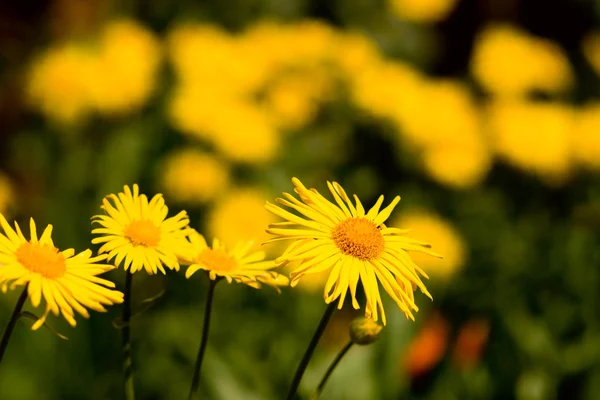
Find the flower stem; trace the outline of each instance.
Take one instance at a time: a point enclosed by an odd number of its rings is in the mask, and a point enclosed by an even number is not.
[[[132,361],[132,349],[130,335],[131,302],[133,272],[127,269],[126,274],[123,306],[122,313],[122,339],[123,355],[124,359],[123,364],[124,384],[125,396],[127,400],[135,400],[135,396]]]
[[[28,295],[28,283],[24,288],[18,299],[8,324],[5,329],[0,342],[0,362],[1,362],[5,353],[8,343],[17,321],[18,321],[22,308]]]
[[[311,400],[317,400],[322,392],[326,383],[333,371],[342,359],[352,346],[354,342],[349,341],[344,347],[337,355],[336,357],[330,365],[324,375],[316,390],[312,393]]]
[[[316,347],[335,309],[337,304],[336,302],[332,302],[327,307],[316,329],[303,357],[298,366],[287,395],[286,400],[294,400],[301,380]]]
[[[209,279],[210,281],[206,300],[204,316],[204,320],[201,341],[194,367],[192,381],[188,400],[192,400],[198,390],[200,381],[200,374],[202,363],[207,345],[211,314],[214,290],[218,280]]]

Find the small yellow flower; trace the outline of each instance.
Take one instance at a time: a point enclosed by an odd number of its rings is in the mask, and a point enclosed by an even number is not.
[[[89,82],[94,79],[93,68],[95,60],[94,52],[84,45],[70,43],[48,49],[33,60],[27,83],[27,93],[30,103],[49,117],[59,122],[68,124],[76,122],[87,114],[90,110],[90,101]]]
[[[38,307],[43,296],[46,302],[46,308],[41,318],[36,321],[32,327],[34,331],[42,326],[50,312],[57,316],[60,311],[70,326],[75,326],[74,310],[85,318],[89,318],[87,308],[100,312],[106,312],[105,306],[123,302],[123,294],[118,291],[107,289],[116,287],[112,282],[96,276],[115,268],[112,266],[100,263],[106,256],[92,257],[92,252],[88,249],[76,255],[73,249],[61,251],[55,247],[51,237],[52,225],[48,225],[38,240],[35,221],[30,219],[30,241],[25,238],[16,222],[14,231],[1,213],[0,221],[4,234],[0,234],[0,284],[3,292],[16,287],[28,284],[28,296],[32,305]]]
[[[156,77],[160,65],[161,57],[160,44],[151,32],[133,20],[116,20],[107,24],[99,41],[94,66],[94,76],[88,81],[91,102],[98,111],[104,114],[123,114],[135,111],[142,107],[154,91],[157,81]]]
[[[448,16],[455,6],[458,0],[389,0],[393,12],[399,17],[406,20],[417,22],[436,22],[442,20]]]
[[[536,89],[551,93],[561,92],[570,88],[573,83],[573,74],[567,58],[563,50],[553,42],[533,36],[522,30],[508,25],[492,25],[483,30],[479,35],[474,45],[473,55],[471,61],[471,69],[475,77],[486,90],[494,94],[512,96],[525,94],[530,91]]]
[[[426,211],[411,211],[393,219],[392,224],[400,224],[410,229],[411,235],[418,238],[422,238],[426,237],[435,249],[444,254],[444,259],[440,259],[429,257],[421,253],[410,254],[414,261],[427,270],[432,278],[448,279],[458,273],[466,263],[468,249],[464,239],[454,226],[448,221],[433,213]]]
[[[571,134],[572,149],[575,160],[585,167],[591,170],[600,170],[600,104],[596,103],[591,103],[578,110],[576,120],[575,132]]]
[[[259,188],[251,187],[238,187],[220,197],[208,214],[207,219],[207,227],[209,236],[213,237],[217,237],[228,247],[233,247],[236,243],[247,241],[252,238],[256,238],[259,243],[269,238],[264,231],[265,226],[275,221],[275,217],[273,216],[264,209],[264,200],[267,195],[264,191]]]
[[[208,246],[203,236],[195,231],[188,236],[193,248],[193,256],[186,262],[190,264],[185,274],[188,279],[199,270],[204,270],[208,272],[210,279],[215,280],[219,278],[225,278],[229,283],[233,282],[242,283],[254,288],[260,288],[262,283],[272,286],[278,290],[278,286],[286,286],[290,283],[287,278],[271,270],[277,266],[274,261],[264,261],[265,253],[261,251],[255,252],[250,252],[253,242],[244,243],[240,241],[231,251],[227,251],[225,246],[218,239],[214,239],[212,247]]]
[[[354,309],[361,308],[355,296],[358,280],[362,282],[366,298],[366,316],[377,321],[379,311],[384,325],[386,320],[379,289],[378,281],[408,318],[414,319],[412,311],[419,311],[414,301],[413,288],[418,286],[422,292],[431,297],[419,275],[428,276],[410,258],[407,251],[414,251],[438,256],[429,250],[430,245],[405,237],[405,230],[385,226],[384,223],[400,200],[399,196],[395,197],[391,204],[379,211],[384,199],[382,195],[367,213],[355,194],[355,205],[337,182],[327,184],[337,204],[329,201],[314,189],[308,189],[296,178],[292,178],[296,192],[300,197],[301,201],[287,193],[283,193],[285,198],[278,198],[277,202],[304,215],[306,219],[291,213],[278,206],[267,202],[266,209],[287,221],[271,224],[267,232],[276,236],[272,241],[289,239],[294,241],[276,262],[280,264],[296,261],[300,264],[291,274],[291,287],[295,286],[304,275],[329,270],[330,274],[324,289],[325,302],[330,303],[339,298],[338,308],[342,307],[349,288]]]
[[[488,120],[492,144],[497,154],[510,163],[520,168],[538,175],[546,183],[554,186],[563,184],[568,177],[572,164],[572,156],[570,139],[575,128],[576,116],[574,109],[570,106],[559,103],[531,102],[523,101],[495,101],[489,108]]]
[[[92,240],[94,244],[103,243],[98,253],[108,253],[108,260],[115,258],[114,265],[119,266],[124,259],[124,269],[134,273],[144,268],[148,274],[156,274],[158,269],[165,274],[164,265],[171,269],[179,270],[179,263],[178,258],[185,255],[189,244],[185,238],[190,231],[188,227],[189,219],[186,212],[182,211],[175,216],[165,219],[168,213],[168,209],[161,194],[157,194],[149,201],[145,194],[139,194],[139,185],[133,184],[133,193],[128,186],[124,186],[124,192],[117,195],[111,194],[104,198],[102,207],[108,215],[93,216],[93,221],[98,223],[103,227],[94,229],[91,233],[103,235]]]
[[[13,186],[11,182],[7,176],[0,171],[0,213],[6,214],[8,210],[12,208],[15,201],[15,196]]]
[[[207,153],[204,153],[193,148],[188,148],[176,151],[168,155],[163,168],[161,168],[162,180],[162,184],[165,190],[166,194],[175,200],[190,203],[203,203],[212,199],[218,194],[223,192],[229,184],[229,171],[224,162],[213,156]]]

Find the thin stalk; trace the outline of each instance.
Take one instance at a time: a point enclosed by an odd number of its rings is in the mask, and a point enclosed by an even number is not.
[[[317,345],[337,305],[337,302],[332,302],[327,307],[319,323],[307,348],[303,357],[298,366],[289,389],[286,400],[294,400],[301,380]]]
[[[344,347],[337,355],[336,357],[330,365],[324,375],[317,388],[313,393],[310,400],[317,400],[322,392],[324,388],[327,381],[334,370],[341,360],[353,345],[353,341],[349,341]]]
[[[192,400],[198,391],[200,380],[200,374],[202,363],[207,345],[210,323],[214,290],[218,280],[209,279],[210,281],[205,305],[204,320],[201,341],[194,367],[191,386],[188,400]]]
[[[124,384],[125,396],[127,400],[135,400],[135,396],[132,361],[132,348],[130,334],[131,302],[133,273],[128,270],[127,269],[126,274],[123,306],[122,313],[122,341],[123,355],[124,359],[123,364]]]
[[[27,284],[20,295],[14,309],[8,324],[5,329],[0,342],[0,362],[1,362],[5,353],[10,338],[12,333],[21,313],[22,308],[27,298],[28,294],[28,284]]]

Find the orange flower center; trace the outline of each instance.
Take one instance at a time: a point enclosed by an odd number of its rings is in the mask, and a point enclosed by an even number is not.
[[[209,270],[223,272],[228,272],[234,270],[237,266],[237,262],[223,250],[206,249],[202,252],[195,258],[197,263],[205,265]]]
[[[51,245],[27,242],[18,247],[15,253],[18,261],[27,269],[32,272],[40,274],[47,278],[53,279],[62,277],[66,272],[66,268],[65,257],[60,253],[58,249]]]
[[[149,220],[132,221],[125,230],[124,234],[129,238],[132,243],[137,246],[153,247],[157,246],[160,241],[161,236],[161,232],[159,228]]]
[[[337,247],[341,250],[342,253],[363,260],[369,260],[376,259],[384,249],[385,244],[383,236],[378,228],[373,222],[363,218],[351,218],[342,222],[335,227],[332,233],[332,238]]]

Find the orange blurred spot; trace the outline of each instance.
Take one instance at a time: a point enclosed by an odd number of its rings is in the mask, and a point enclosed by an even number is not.
[[[402,362],[404,368],[411,377],[415,378],[431,370],[443,357],[448,344],[449,328],[447,321],[440,316],[436,314],[427,321],[409,345]]]
[[[462,326],[458,334],[453,353],[453,361],[459,368],[469,369],[473,368],[479,361],[483,350],[488,340],[490,325],[488,321],[479,319],[475,319],[469,321]]]

